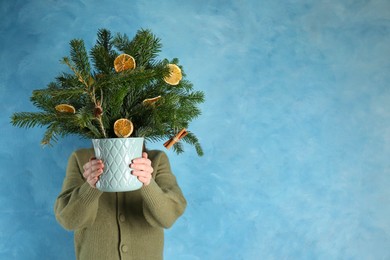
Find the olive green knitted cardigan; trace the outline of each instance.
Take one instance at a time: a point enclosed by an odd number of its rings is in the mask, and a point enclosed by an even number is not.
[[[61,192],[55,203],[55,213],[57,221],[67,230],[74,230],[75,251],[77,259],[86,260],[145,259],[163,259],[164,229],[171,227],[178,217],[182,215],[186,206],[186,201],[171,170],[167,155],[160,151],[148,151],[148,157],[152,162],[153,171],[151,184],[135,191],[118,193],[104,193],[90,186],[82,176],[83,165],[94,155],[93,149],[82,149],[73,153],[69,159],[66,175]]]

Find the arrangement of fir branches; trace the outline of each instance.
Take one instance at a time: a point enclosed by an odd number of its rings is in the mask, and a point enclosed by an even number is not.
[[[204,102],[204,93],[200,91],[194,91],[192,83],[187,79],[182,67],[177,59],[170,60],[164,59],[159,61],[158,54],[161,50],[162,45],[159,39],[149,30],[139,30],[132,40],[125,34],[112,35],[108,29],[99,29],[97,41],[88,54],[82,39],[75,39],[70,42],[70,56],[62,58],[62,62],[68,66],[70,70],[61,74],[44,89],[34,90],[30,101],[42,111],[38,112],[19,112],[13,114],[11,121],[14,126],[29,128],[37,126],[46,126],[47,128],[42,140],[42,145],[47,145],[69,134],[75,134],[85,138],[116,138],[113,126],[118,119],[127,119],[132,122],[133,130],[131,137],[144,137],[146,141],[154,142],[171,139],[182,129],[188,128],[190,122],[202,113],[197,105]],[[130,56],[136,64],[132,69],[117,70],[113,65],[120,54]],[[195,147],[198,155],[204,155],[201,146],[196,136],[189,130],[181,140]],[[170,64],[180,68],[182,75],[181,81],[174,84],[168,84],[165,79],[170,77]],[[173,147],[175,152],[180,153],[184,152],[182,142],[174,142]]]

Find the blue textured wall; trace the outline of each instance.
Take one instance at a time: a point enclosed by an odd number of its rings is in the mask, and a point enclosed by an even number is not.
[[[0,147],[1,178],[0,185],[0,259],[73,259],[73,234],[65,231],[56,223],[53,214],[53,203],[61,187],[68,156],[75,148],[90,146],[89,141],[71,137],[62,140],[53,148],[42,149],[39,145],[44,129],[15,129],[9,123],[12,112],[34,110],[28,99],[33,89],[43,88],[65,68],[58,60],[69,53],[68,41],[74,38],[83,38],[89,47],[94,43],[97,29],[103,27],[132,36],[140,28],[149,28],[162,39],[164,45],[162,57],[179,57],[196,89],[206,92],[207,102],[202,105],[203,115],[190,126],[198,135],[205,149],[205,156],[199,159],[191,147],[186,147],[188,152],[180,156],[168,152],[175,172],[189,202],[188,210],[172,229],[167,230],[165,256],[169,259],[390,259],[390,0],[369,0],[315,1],[301,0],[177,1],[110,1],[2,0],[0,4]],[[161,144],[151,144],[156,148],[162,149]]]

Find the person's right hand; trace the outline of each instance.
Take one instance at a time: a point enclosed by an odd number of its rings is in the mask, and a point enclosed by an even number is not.
[[[84,177],[91,187],[96,188],[96,184],[98,180],[100,175],[103,173],[104,165],[102,161],[95,158],[91,158],[87,163],[83,165],[83,169],[84,171],[83,175]]]

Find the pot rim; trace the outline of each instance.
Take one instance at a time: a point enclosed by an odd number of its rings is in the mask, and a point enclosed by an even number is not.
[[[128,137],[126,138],[93,138],[90,140],[119,140],[134,139],[146,139],[143,137]]]

